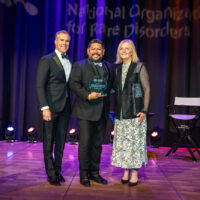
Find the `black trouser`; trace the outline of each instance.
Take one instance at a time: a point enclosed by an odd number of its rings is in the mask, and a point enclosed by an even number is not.
[[[51,112],[52,121],[44,121],[44,129],[43,144],[43,148],[45,164],[46,172],[48,176],[49,179],[55,179],[60,172],[61,172],[61,168],[63,153],[64,148],[66,139],[66,137],[68,126],[70,114],[70,109],[69,104],[67,104],[62,112],[58,113]],[[54,157],[53,159],[53,146],[55,140]]]
[[[99,172],[100,159],[101,157],[103,139],[106,131],[106,122],[105,118],[101,118],[99,121],[90,121],[79,119],[78,118],[79,136],[79,147],[78,152],[79,162],[80,174],[80,178],[83,178],[88,176],[88,174],[98,174]]]

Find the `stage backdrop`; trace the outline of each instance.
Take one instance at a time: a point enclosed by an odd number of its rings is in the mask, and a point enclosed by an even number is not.
[[[71,38],[69,57],[72,62],[85,58],[87,45],[90,40],[94,38],[102,39],[105,44],[105,59],[113,63],[116,58],[116,50],[118,45],[121,40],[127,38],[132,39],[135,43],[138,54],[142,62],[144,62],[149,72],[151,88],[151,101],[149,111],[156,114],[149,118],[149,129],[155,128],[161,132],[162,144],[167,146],[170,140],[169,127],[169,122],[167,118],[166,106],[173,102],[174,96],[189,96],[193,97],[200,96],[200,10],[200,0],[194,0],[127,0],[42,0],[0,0],[0,124],[1,138],[3,138],[5,127],[10,124],[16,126],[16,139],[21,140],[26,139],[25,131],[28,126],[32,125],[39,129],[41,126],[41,117],[39,109],[36,91],[36,76],[38,63],[41,56],[54,51],[54,44],[55,32],[61,29],[69,31]],[[70,129],[77,124],[73,118],[70,124]]]

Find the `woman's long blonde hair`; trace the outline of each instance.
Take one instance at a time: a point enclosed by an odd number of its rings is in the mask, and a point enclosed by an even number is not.
[[[131,49],[132,49],[132,57],[131,61],[134,62],[138,62],[139,60],[139,58],[138,58],[134,43],[133,42],[133,41],[129,39],[124,39],[126,40],[123,40],[119,43],[117,51],[116,60],[116,62],[114,63],[118,64],[122,63],[122,60],[119,54],[120,49],[122,44],[124,43],[128,43],[129,44]]]

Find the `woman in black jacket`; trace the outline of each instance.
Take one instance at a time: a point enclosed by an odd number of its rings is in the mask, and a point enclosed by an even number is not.
[[[119,43],[117,54],[117,59],[116,61],[117,65],[115,71],[115,80],[114,85],[116,97],[115,100],[115,117],[114,138],[112,158],[112,164],[118,167],[124,168],[124,173],[121,182],[124,184],[129,182],[129,186],[135,186],[138,182],[138,169],[141,168],[143,163],[147,163],[146,135],[147,125],[146,118],[149,102],[150,96],[150,92],[149,79],[147,71],[144,65],[140,62],[136,52],[134,44],[131,40],[124,40]]]

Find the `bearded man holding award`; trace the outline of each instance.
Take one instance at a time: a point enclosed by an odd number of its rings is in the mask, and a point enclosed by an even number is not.
[[[105,50],[102,41],[96,39],[92,39],[89,43],[87,50],[88,58],[75,63],[70,77],[70,87],[72,91],[76,94],[76,99],[72,111],[72,115],[76,117],[78,122],[79,136],[78,159],[79,157],[80,183],[85,186],[90,187],[90,179],[100,184],[107,184],[107,180],[100,176],[99,172],[99,168],[101,156],[103,139],[106,132],[106,119],[109,113],[109,99],[110,91],[113,81],[113,65],[109,63],[102,59],[104,55]]]

